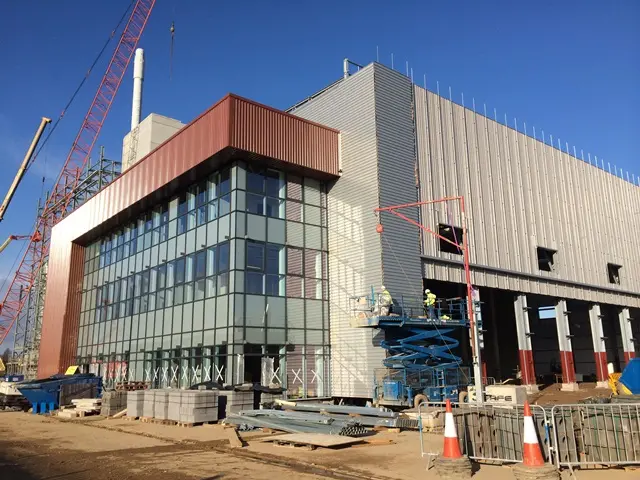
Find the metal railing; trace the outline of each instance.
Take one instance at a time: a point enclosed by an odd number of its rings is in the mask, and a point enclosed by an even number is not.
[[[388,300],[380,293],[372,293],[365,295],[350,297],[350,307],[352,316],[357,318],[363,316],[386,316],[390,314],[407,318],[422,318],[426,321],[436,321],[454,324],[468,324],[467,300],[463,298],[437,298],[432,306],[424,305],[424,298],[420,296],[401,295],[393,298],[390,309],[387,304]]]
[[[582,468],[597,466],[630,465],[640,465],[640,404],[611,403],[607,404],[583,404],[557,405],[546,409],[537,405],[530,405],[544,460],[559,467]],[[522,463],[523,437],[523,406],[496,405],[452,404],[461,451],[470,458],[477,461],[504,463]],[[426,407],[437,407],[433,410],[442,422],[433,421],[431,432],[441,432],[444,427],[444,403],[429,402],[418,405],[418,424],[420,431],[421,456],[432,456],[436,454],[425,451],[423,415],[427,415]]]
[[[573,405],[557,405],[551,408],[551,420],[553,427],[554,458],[556,466],[581,467],[599,465],[627,465],[640,464],[640,404],[577,404]]]

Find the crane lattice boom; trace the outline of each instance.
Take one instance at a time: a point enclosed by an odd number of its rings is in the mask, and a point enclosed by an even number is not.
[[[43,212],[36,222],[36,228],[25,253],[0,305],[0,344],[4,341],[16,321],[48,255],[52,227],[68,213],[69,204],[110,108],[154,6],[156,0],[137,0],[93,100],[77,135],[51,194],[47,199]]]

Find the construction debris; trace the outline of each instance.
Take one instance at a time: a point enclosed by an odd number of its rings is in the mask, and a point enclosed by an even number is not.
[[[271,442],[279,445],[304,446],[308,446],[312,449],[317,447],[332,448],[347,446],[362,442],[362,439],[354,438],[347,436],[338,436],[319,433],[308,433],[306,434],[293,434],[281,435],[270,438],[264,439],[263,442]]]

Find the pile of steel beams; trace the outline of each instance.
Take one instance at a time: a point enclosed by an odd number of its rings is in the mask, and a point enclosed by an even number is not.
[[[397,427],[399,418],[397,413],[382,409],[367,407],[335,406],[337,405],[283,402],[282,406],[285,410],[268,409],[258,410],[244,410],[236,414],[227,415],[225,423],[236,425],[241,429],[264,428],[292,433],[320,433],[337,435],[356,436],[365,434],[368,428],[377,426],[388,427]]]

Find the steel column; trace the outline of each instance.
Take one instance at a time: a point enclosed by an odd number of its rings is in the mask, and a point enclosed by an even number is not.
[[[593,304],[589,310],[589,317],[594,350],[597,382],[596,388],[608,388],[608,377],[607,358],[605,338],[603,329],[601,309],[599,304]]]
[[[625,363],[628,364],[635,356],[635,348],[631,324],[631,320],[629,308],[620,308],[619,315],[619,322]]]
[[[556,324],[560,357],[561,361],[563,383],[562,390],[569,391],[574,391],[578,389],[576,379],[574,362],[569,322],[569,313],[567,309],[567,305],[566,300],[562,299],[556,303],[555,310]]]
[[[516,325],[522,383],[526,386],[528,391],[538,391],[536,379],[532,348],[531,344],[528,307],[526,295],[521,294],[516,296],[514,303]]]

